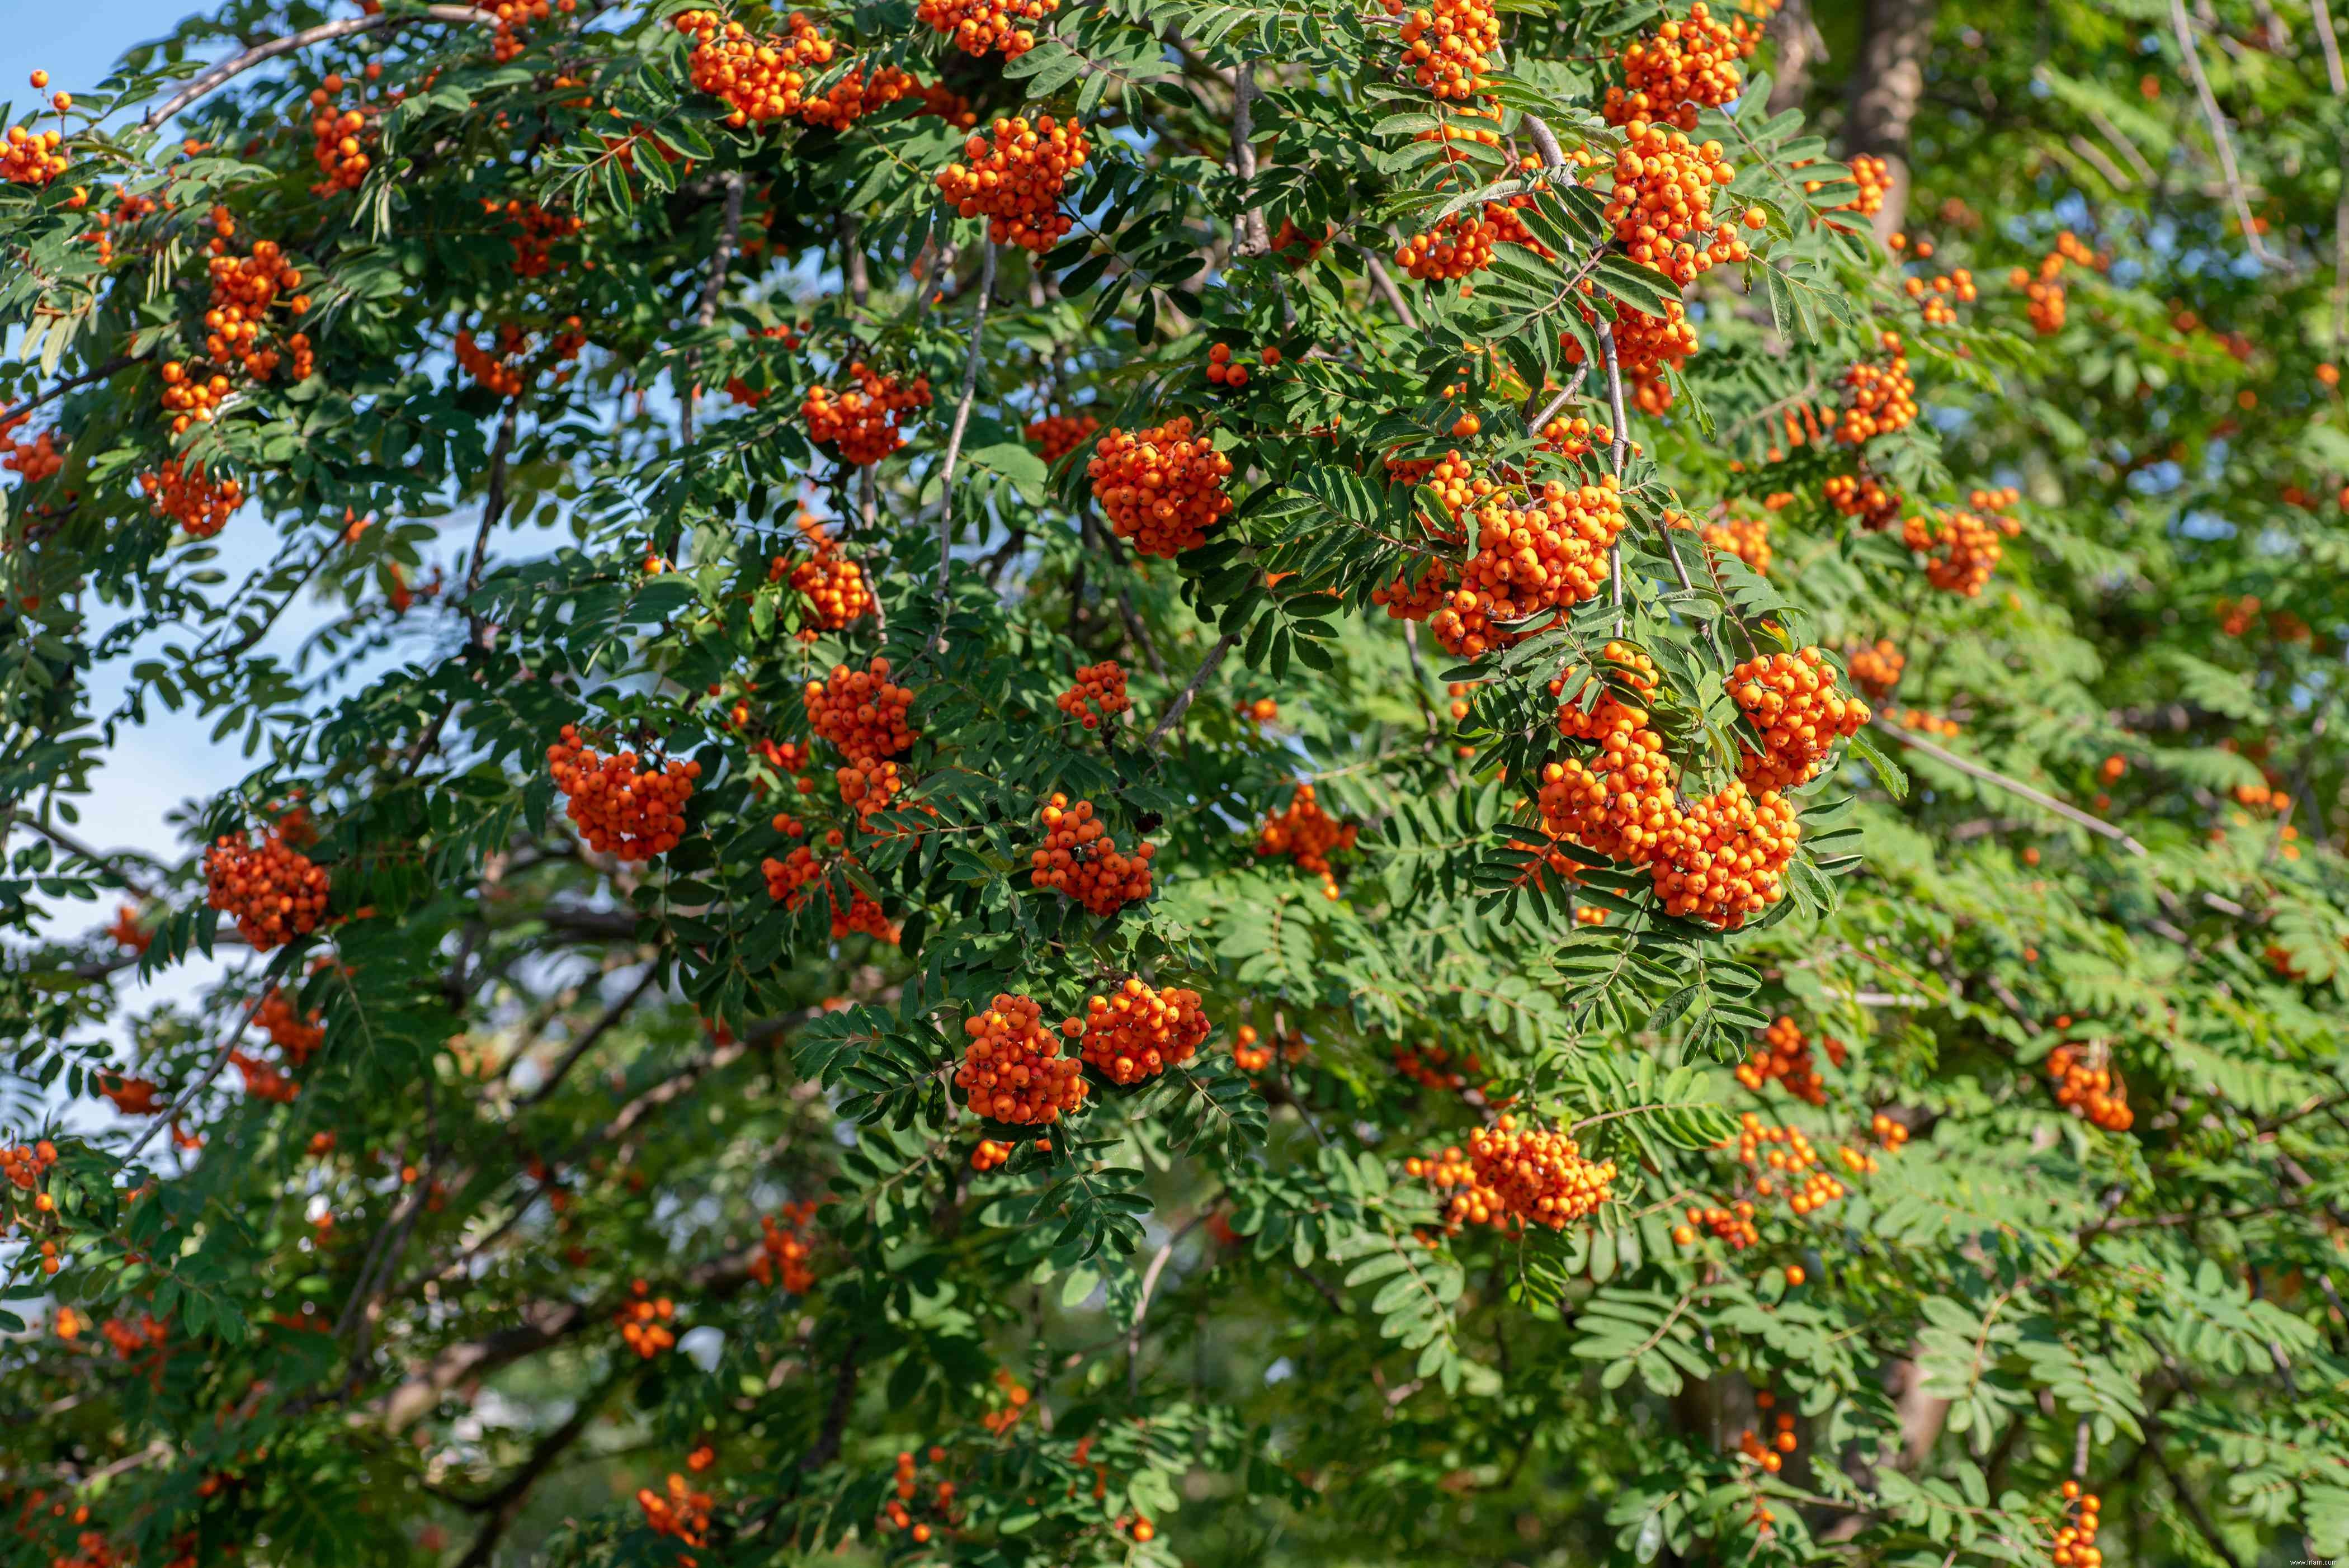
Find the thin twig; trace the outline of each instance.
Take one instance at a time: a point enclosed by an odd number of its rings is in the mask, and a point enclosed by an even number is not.
[[[518,1107],[528,1107],[542,1102],[555,1091],[571,1070],[638,1002],[657,978],[660,967],[657,961],[646,965],[646,972],[633,987],[583,1032],[563,1057],[550,1068],[542,1084],[517,1102]]]
[[[20,810],[13,816],[14,822],[28,829],[59,847],[112,875],[127,890],[143,899],[155,897],[152,888],[140,879],[136,879],[101,851],[63,830],[43,821]]]
[[[122,1163],[128,1166],[164,1127],[177,1120],[225,1067],[264,1003],[287,970],[295,950],[290,947],[271,964],[264,977],[267,984],[258,990],[202,1073],[187,1086],[155,1119],[122,1156]]]
[[[1164,736],[1182,717],[1195,698],[1200,689],[1238,640],[1237,634],[1226,634],[1212,646],[1185,687],[1169,705],[1145,740],[1144,750],[1155,752]]]
[[[330,22],[262,43],[206,69],[143,116],[140,128],[150,130],[243,72],[277,57],[342,37],[428,20],[496,26],[499,20],[493,13],[470,6],[433,5],[416,12],[387,13]]]
[[[1233,75],[1232,168],[1245,188],[1254,182],[1257,168],[1253,145],[1252,103],[1257,95],[1254,59],[1245,57]],[[1268,230],[1260,206],[1252,203],[1245,209],[1240,227],[1246,237],[1237,253],[1242,255],[1268,254],[1271,248]]]
[[[12,417],[26,414],[78,387],[104,379],[134,363],[129,356],[118,356],[101,366],[62,381],[20,404],[0,406],[0,413]]]
[[[2146,856],[2147,850],[2124,830],[1985,766],[1961,757],[1896,726],[1886,732],[1894,741],[1955,770],[2017,796],[2115,842],[2134,855]]]
[[[1628,447],[1628,421],[1622,393],[1619,367],[1610,324],[1601,320],[1598,325],[1598,335],[1606,369],[1613,426],[1609,462],[1619,485],[1624,470]],[[1620,535],[1609,550],[1609,602],[1616,609],[1615,634],[1619,636],[1624,629]]]
[[[1543,430],[1578,393],[1589,371],[1589,364],[1587,359],[1576,371],[1568,382],[1557,395],[1528,424],[1528,428],[1538,438]]]
[[[1418,330],[1415,318],[1404,296],[1377,255],[1366,247],[1357,246],[1373,286],[1395,312],[1407,329],[1414,332]]]
[[[1138,1355],[1151,1301],[1159,1279],[1175,1247],[1205,1221],[1207,1211],[1203,1211],[1168,1238],[1154,1256],[1142,1279],[1137,1303],[1126,1340],[1128,1398],[1133,1398],[1138,1390]]]
[[[512,1477],[483,1499],[460,1501],[461,1508],[488,1514],[457,1568],[483,1568],[494,1558],[501,1539],[522,1511],[531,1490],[554,1463],[586,1431],[612,1393],[632,1374],[624,1364],[581,1400],[567,1419],[541,1439]]]
[[[961,388],[940,471],[939,559],[936,582],[937,624],[930,642],[933,651],[943,645],[948,602],[953,521],[953,480],[972,406],[979,371],[985,327],[996,274],[998,250],[991,239],[984,244],[978,292]]]
[[[712,328],[738,240],[744,193],[745,179],[738,170],[726,175],[724,205],[719,232],[710,256],[706,281],[696,315],[697,327],[705,332]],[[698,391],[698,349],[686,355],[684,379],[688,384],[680,387],[680,433],[683,443],[689,445],[693,438],[693,406]]]
[[[2246,243],[2253,256],[2264,263],[2276,264],[2281,260],[2267,250],[2258,234],[2224,119],[2203,68],[2183,0],[2169,0],[2173,28],[2217,150],[2229,197],[2233,204]]]

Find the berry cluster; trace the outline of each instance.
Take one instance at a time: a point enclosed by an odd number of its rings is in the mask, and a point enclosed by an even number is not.
[[[1456,1058],[1448,1048],[1430,1041],[1416,1047],[1398,1044],[1390,1055],[1396,1071],[1423,1088],[1441,1093],[1464,1093],[1485,1078],[1485,1070],[1475,1052],[1464,1051]]]
[[[141,1078],[115,1078],[110,1086],[102,1078],[98,1092],[113,1103],[119,1113],[128,1116],[159,1115],[164,1109],[158,1086],[153,1081]]]
[[[911,748],[917,735],[905,722],[915,694],[889,679],[893,666],[885,657],[874,656],[865,671],[854,671],[845,665],[835,665],[825,682],[808,682],[802,694],[811,730],[853,760],[886,758],[902,755]]]
[[[1671,393],[1663,373],[1682,369],[1701,346],[1682,301],[1667,298],[1661,316],[1623,308],[1613,326],[1619,368],[1632,384],[1634,402],[1645,414],[1661,415],[1671,407]],[[1561,333],[1561,346],[1568,364],[1582,365],[1586,356],[1580,339],[1569,333]],[[1588,306],[1578,305],[1587,325],[1595,325],[1599,318]]]
[[[676,1336],[669,1326],[674,1316],[674,1303],[667,1297],[651,1297],[647,1283],[639,1278],[632,1283],[632,1297],[615,1315],[626,1345],[641,1358],[650,1360],[675,1346]]]
[[[1353,849],[1360,830],[1357,825],[1339,822],[1319,807],[1313,785],[1299,784],[1286,810],[1269,814],[1262,825],[1255,851],[1258,857],[1288,855],[1299,869],[1320,876],[1326,898],[1335,901],[1340,896],[1329,857]]]
[[[299,291],[305,274],[286,261],[275,241],[255,241],[249,254],[240,257],[228,254],[227,240],[235,233],[235,222],[225,207],[215,206],[211,216],[216,237],[208,242],[209,304],[203,317],[206,352],[213,360],[235,364],[253,380],[268,380],[281,361],[279,351],[260,342],[261,330],[282,294],[295,315],[307,313],[311,301]],[[299,381],[309,375],[309,339],[297,333],[286,341],[293,355],[292,379]]]
[[[1084,166],[1091,150],[1081,127],[1040,114],[1032,124],[1024,117],[998,118],[991,126],[993,142],[974,133],[964,146],[965,161],[952,162],[936,176],[936,188],[963,218],[988,217],[990,239],[1040,253],[1058,244],[1073,222],[1058,206],[1069,176]]]
[[[119,905],[114,923],[106,929],[106,934],[125,949],[135,954],[142,954],[151,943],[152,935],[139,924],[139,912],[132,904]]]
[[[1492,265],[1498,244],[1520,243],[1546,254],[1549,253],[1515,211],[1533,201],[1527,194],[1501,201],[1485,202],[1480,209],[1464,210],[1440,220],[1433,227],[1402,244],[1394,253],[1394,262],[1416,281],[1432,282],[1465,278]]]
[[[1626,127],[1626,143],[1617,156],[1607,218],[1630,258],[1685,286],[1716,264],[1746,262],[1751,253],[1736,222],[1713,222],[1712,188],[1728,185],[1736,176],[1719,141],[1694,142],[1682,130],[1636,120]]]
[[[790,569],[790,585],[805,599],[807,626],[802,635],[811,638],[815,628],[839,630],[873,611],[876,602],[857,562],[848,559],[819,520],[803,512],[796,521],[810,548],[810,554]],[[773,567],[783,565],[779,557]]]
[[[811,441],[836,446],[843,461],[854,467],[881,462],[905,444],[900,420],[908,411],[927,407],[933,399],[927,377],[917,377],[909,385],[874,371],[861,361],[848,366],[846,373],[859,383],[856,390],[836,393],[821,385],[811,389],[801,410]]]
[[[1919,301],[1921,317],[1927,325],[1953,325],[1957,321],[1955,303],[1972,304],[1978,299],[1978,289],[1971,271],[1961,267],[1947,274],[1937,275],[1929,280],[1911,276],[1903,283],[1904,293]]]
[[[283,829],[269,831],[256,847],[243,835],[222,835],[206,853],[207,901],[211,907],[231,915],[243,937],[255,952],[265,952],[314,930],[325,914],[330,875],[289,845]]]
[[[1036,37],[1030,24],[1040,23],[1058,10],[1059,0],[919,0],[916,17],[936,31],[948,36],[967,53],[978,57],[999,49],[1009,59],[1033,48]]]
[[[1096,816],[1091,800],[1079,800],[1072,807],[1064,794],[1056,793],[1039,813],[1047,833],[1043,843],[1031,853],[1032,886],[1061,892],[1101,917],[1112,915],[1125,905],[1149,897],[1153,884],[1150,864],[1157,847],[1147,841],[1139,842],[1132,857],[1123,854]]]
[[[1061,1040],[1040,1022],[1039,1004],[1023,995],[999,994],[987,1012],[971,1014],[963,1026],[969,1039],[955,1078],[974,1112],[998,1121],[1032,1125],[1051,1123],[1082,1106],[1089,1088],[1077,1061],[1062,1056]]]
[[[750,1276],[762,1284],[778,1284],[786,1294],[805,1295],[812,1288],[816,1278],[808,1261],[813,1253],[811,1232],[818,1204],[811,1200],[785,1204],[778,1215],[761,1216],[761,1250],[750,1264]]]
[[[528,350],[528,335],[513,323],[500,326],[498,346],[495,352],[478,345],[470,330],[457,333],[453,346],[454,355],[460,367],[473,381],[499,397],[512,398],[522,396],[525,384],[518,361]]]
[[[1791,1127],[1765,1125],[1751,1112],[1742,1115],[1736,1156],[1748,1169],[1770,1173],[1758,1175],[1753,1186],[1757,1197],[1775,1197],[1784,1183],[1791,1211],[1804,1216],[1847,1195],[1842,1183],[1821,1169],[1821,1157],[1804,1133]]]
[[[1117,537],[1128,541],[1142,554],[1169,559],[1206,542],[1204,531],[1230,512],[1233,504],[1222,483],[1232,473],[1232,462],[1205,436],[1195,436],[1188,415],[1133,433],[1112,428],[1101,437],[1087,469],[1094,498],[1101,503]]]
[[[1755,1210],[1753,1202],[1740,1199],[1728,1206],[1690,1207],[1684,1211],[1685,1222],[1673,1228],[1673,1241],[1680,1246],[1694,1245],[1700,1227],[1728,1244],[1733,1251],[1742,1251],[1759,1243],[1760,1237],[1754,1220]]]
[[[1430,0],[1428,5],[1406,10],[1404,0],[1381,0],[1388,15],[1404,17],[1400,37],[1404,47],[1402,64],[1416,84],[1441,100],[1465,100],[1484,93],[1491,84],[1484,73],[1493,67],[1502,41],[1499,16],[1489,0]]]
[[[1074,684],[1056,696],[1056,706],[1065,715],[1078,719],[1086,730],[1097,729],[1105,720],[1130,710],[1133,705],[1127,694],[1127,676],[1122,666],[1113,659],[1081,667],[1075,672]]]
[[[1822,483],[1822,497],[1836,511],[1858,521],[1863,528],[1874,531],[1889,528],[1897,521],[1903,500],[1900,493],[1887,486],[1872,474],[1829,475]]]
[[[1916,389],[1899,335],[1887,330],[1878,340],[1887,356],[1881,366],[1864,362],[1851,366],[1845,373],[1846,402],[1838,417],[1837,436],[1844,445],[1858,447],[1876,436],[1906,428],[1917,417]]]
[[[1560,1231],[1613,1197],[1614,1160],[1590,1163],[1565,1132],[1528,1126],[1521,1131],[1515,1114],[1468,1133],[1468,1184],[1447,1203],[1447,1230],[1457,1230],[1469,1220],[1515,1230],[1528,1222]]]
[[[57,447],[55,430],[43,430],[29,438],[18,438],[13,433],[33,418],[30,409],[0,418],[0,471],[18,473],[26,485],[37,484],[63,469],[64,455]]]
[[[1246,363],[1235,363],[1232,345],[1218,342],[1208,346],[1206,376],[1210,384],[1237,389],[1248,385],[1251,374]],[[1276,367],[1281,363],[1281,352],[1277,346],[1268,346],[1258,353],[1259,365],[1268,369]]]
[[[1253,1025],[1241,1025],[1237,1031],[1233,1049],[1234,1063],[1242,1072],[1253,1075],[1268,1069],[1276,1058],[1291,1063],[1302,1060],[1309,1050],[1309,1043],[1300,1037],[1278,1033],[1269,1040],[1263,1039]]]
[[[1699,531],[1702,542],[1713,550],[1735,557],[1757,573],[1766,574],[1773,557],[1770,521],[1766,515],[1755,515],[1737,511],[1728,511],[1720,517],[1704,523]],[[1687,519],[1668,513],[1667,521],[1687,526]]]
[[[1797,788],[1816,776],[1835,744],[1854,735],[1873,717],[1867,704],[1838,690],[1835,673],[1819,649],[1813,647],[1754,658],[1733,667],[1726,684],[1730,695],[1762,738],[1762,750],[1741,746],[1740,778],[1751,789],[1772,790]]]
[[[1086,1017],[1065,1022],[1062,1032],[1081,1040],[1083,1059],[1118,1085],[1129,1085],[1158,1075],[1167,1067],[1190,1061],[1212,1028],[1195,992],[1174,987],[1154,990],[1138,977],[1131,977],[1110,997],[1096,995],[1088,998]]]
[[[983,1138],[974,1148],[970,1159],[971,1169],[976,1172],[983,1173],[1004,1165],[1018,1150],[1018,1144]],[[1035,1139],[1031,1146],[1038,1153],[1049,1151],[1050,1145],[1050,1137]]]
[[[1856,196],[1837,210],[1872,218],[1881,211],[1891,185],[1890,170],[1887,160],[1877,155],[1858,154],[1848,164],[1851,178],[1857,188]]]
[[[315,1008],[305,1017],[298,1013],[282,988],[274,986],[264,997],[254,1016],[254,1022],[285,1055],[289,1064],[298,1070],[324,1042],[325,1033],[320,1015]]]
[[[62,136],[57,130],[33,132],[19,124],[8,127],[5,139],[0,139],[0,182],[37,187],[46,186],[66,171],[71,161],[61,152]]]
[[[22,1191],[36,1191],[40,1178],[57,1162],[57,1152],[54,1145],[46,1139],[33,1145],[0,1147],[0,1175]]]
[[[1961,733],[1961,727],[1956,720],[1915,708],[1899,708],[1888,711],[1887,717],[1902,727],[1920,731],[1925,734],[1954,738]]]
[[[574,726],[564,726],[560,742],[548,748],[547,759],[553,779],[567,799],[567,813],[592,851],[628,861],[645,861],[675,847],[685,830],[684,807],[700,773],[699,762],[671,760],[664,769],[638,771],[638,756],[630,750],[607,758],[585,746]]]
[[[796,846],[785,859],[764,858],[761,867],[771,898],[781,903],[788,911],[796,912],[804,904],[811,885],[823,886],[831,912],[831,936],[837,941],[853,933],[862,933],[892,946],[900,940],[900,926],[889,921],[879,904],[861,889],[851,883],[849,906],[843,912],[831,881],[828,868],[807,845]],[[837,830],[829,836],[837,849],[840,836]],[[856,863],[854,855],[843,856],[843,864]]]
[[[1603,590],[1608,579],[1608,555],[1627,523],[1616,475],[1607,473],[1596,482],[1576,486],[1554,480],[1516,505],[1496,492],[1476,508],[1475,551],[1461,569],[1459,581],[1430,619],[1430,627],[1447,652],[1467,658],[1508,645],[1540,628],[1515,624],[1578,604]]]
[[[1766,1441],[1750,1428],[1742,1431],[1738,1443],[1739,1451],[1761,1467],[1765,1472],[1775,1474],[1781,1470],[1784,1458],[1795,1452],[1798,1447],[1795,1416],[1788,1412],[1778,1412],[1775,1418],[1775,1435]],[[1756,1409],[1767,1416],[1775,1405],[1775,1396],[1765,1390],[1755,1394]]]
[[[239,1069],[245,1092],[249,1097],[282,1104],[290,1104],[297,1096],[298,1087],[274,1066],[241,1050],[232,1049],[228,1055],[228,1061]]]
[[[1090,438],[1101,428],[1099,420],[1091,415],[1053,414],[1041,417],[1029,423],[1024,429],[1025,438],[1038,449],[1047,464],[1054,464]]]
[[[2047,1059],[2046,1072],[2054,1085],[2057,1102],[2106,1131],[2126,1131],[2133,1125],[2133,1114],[2127,1101],[2126,1088],[2112,1071],[2108,1051],[2099,1047],[2084,1047],[2066,1043],[2056,1047]]]
[[[1734,1070],[1738,1082],[1757,1094],[1769,1081],[1779,1081],[1795,1097],[1816,1107],[1825,1104],[1824,1088],[1813,1059],[1810,1040],[1790,1017],[1782,1016],[1766,1027],[1758,1048]],[[1846,1062],[1846,1047],[1830,1036],[1824,1042],[1828,1055],[1839,1068]]]
[[[809,101],[803,91],[810,80],[833,60],[835,46],[803,13],[791,13],[787,38],[753,38],[740,22],[727,21],[712,10],[688,10],[673,19],[676,29],[695,41],[688,58],[688,76],[697,90],[721,98],[729,107],[728,123],[737,128],[802,114]]]
[[[233,476],[210,481],[202,464],[167,458],[158,471],[140,475],[139,482],[142,491],[150,497],[153,511],[176,522],[191,539],[207,539],[221,531],[245,499],[241,484]]]
[[[1999,490],[1971,491],[1968,507],[1945,511],[1934,521],[1914,514],[1903,525],[1903,543],[1913,552],[1929,557],[1926,574],[1932,586],[1970,598],[1978,596],[2003,556],[2002,540],[2019,535],[2022,522],[2003,511],[2019,499],[2019,491],[2010,487]]]
[[[1666,19],[1652,35],[1628,42],[1617,57],[1624,83],[1608,88],[1602,111],[1609,123],[1619,126],[1637,120],[1666,122],[1684,130],[1694,129],[1700,109],[1725,105],[1739,96],[1744,79],[1739,61],[1754,53],[1760,35],[1744,17],[1733,17],[1726,26],[1713,18],[1707,5],[1698,0],[1685,19]]]
[[[636,1501],[644,1515],[646,1528],[656,1535],[673,1536],[685,1545],[698,1547],[706,1545],[714,1501],[709,1493],[693,1491],[682,1474],[673,1472],[667,1477],[666,1496],[645,1487],[636,1493]],[[691,1558],[682,1558],[679,1562],[691,1568]]]
[[[2102,1554],[2095,1542],[2099,1529],[2100,1500],[2096,1494],[2084,1492],[2077,1480],[2066,1480],[2063,1485],[2064,1511],[2072,1514],[2069,1522],[2058,1522],[2052,1538],[2050,1558],[2053,1568],[2101,1568]]]
[[[518,230],[508,238],[513,253],[512,273],[517,278],[533,279],[564,269],[566,264],[554,259],[554,246],[579,235],[585,224],[578,215],[552,213],[538,203],[510,200],[501,207],[493,201],[485,202],[485,211],[502,212]]]
[[[372,162],[365,144],[371,139],[370,105],[336,109],[334,99],[345,89],[344,78],[336,73],[327,75],[307,98],[312,109],[313,158],[322,178],[310,187],[312,195],[327,199],[341,191],[355,191],[362,184]]]
[[[1889,696],[1900,679],[1905,665],[1905,655],[1889,639],[1880,639],[1872,645],[1860,645],[1850,652],[1847,659],[1847,667],[1855,686],[1871,699],[1880,701]]]
[[[904,1532],[916,1546],[926,1546],[941,1530],[950,1532],[959,1524],[961,1516],[956,1501],[957,1487],[950,1479],[935,1481],[929,1508],[936,1517],[936,1526],[927,1519],[917,1519],[912,1511],[920,1490],[915,1456],[911,1451],[900,1451],[896,1457],[890,1501],[885,1506],[877,1522],[880,1532]],[[942,1463],[946,1456],[945,1449],[934,1445],[926,1452],[931,1464]]]

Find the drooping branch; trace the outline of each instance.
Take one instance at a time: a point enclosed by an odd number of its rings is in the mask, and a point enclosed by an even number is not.
[[[128,356],[113,358],[95,368],[67,378],[42,391],[20,404],[0,405],[0,415],[13,416],[27,413],[79,387],[105,379],[133,363]]]
[[[2254,257],[2268,264],[2279,264],[2282,260],[2267,250],[2259,236],[2225,121],[2203,67],[2189,17],[2181,0],[2171,0],[2170,10],[2173,30],[2217,152],[2227,193],[2234,210],[2246,243]]]
[[[429,20],[496,26],[499,19],[492,12],[464,5],[431,5],[411,12],[388,13],[338,20],[265,41],[206,69],[148,111],[140,123],[142,129],[153,129],[238,76],[274,58],[336,39]]]

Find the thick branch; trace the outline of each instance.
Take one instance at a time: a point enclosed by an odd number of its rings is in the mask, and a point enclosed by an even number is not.
[[[541,1439],[513,1475],[490,1495],[464,1505],[487,1515],[458,1568],[483,1568],[492,1560],[500,1541],[522,1511],[533,1486],[585,1432],[609,1397],[629,1375],[624,1367],[582,1398],[571,1416]]]

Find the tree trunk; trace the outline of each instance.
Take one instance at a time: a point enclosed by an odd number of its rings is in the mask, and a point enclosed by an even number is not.
[[[1826,47],[1814,19],[1809,0],[1786,0],[1769,23],[1769,33],[1776,45],[1773,86],[1767,108],[1773,116],[1801,106],[1807,96],[1813,67],[1828,58]]]
[[[1878,235],[1888,235],[1904,227],[1910,184],[1908,154],[1911,127],[1924,91],[1924,62],[1930,46],[1937,6],[1936,0],[1868,0],[1863,38],[1850,83],[1850,152],[1881,157],[1889,166],[1889,188],[1875,223]]]

